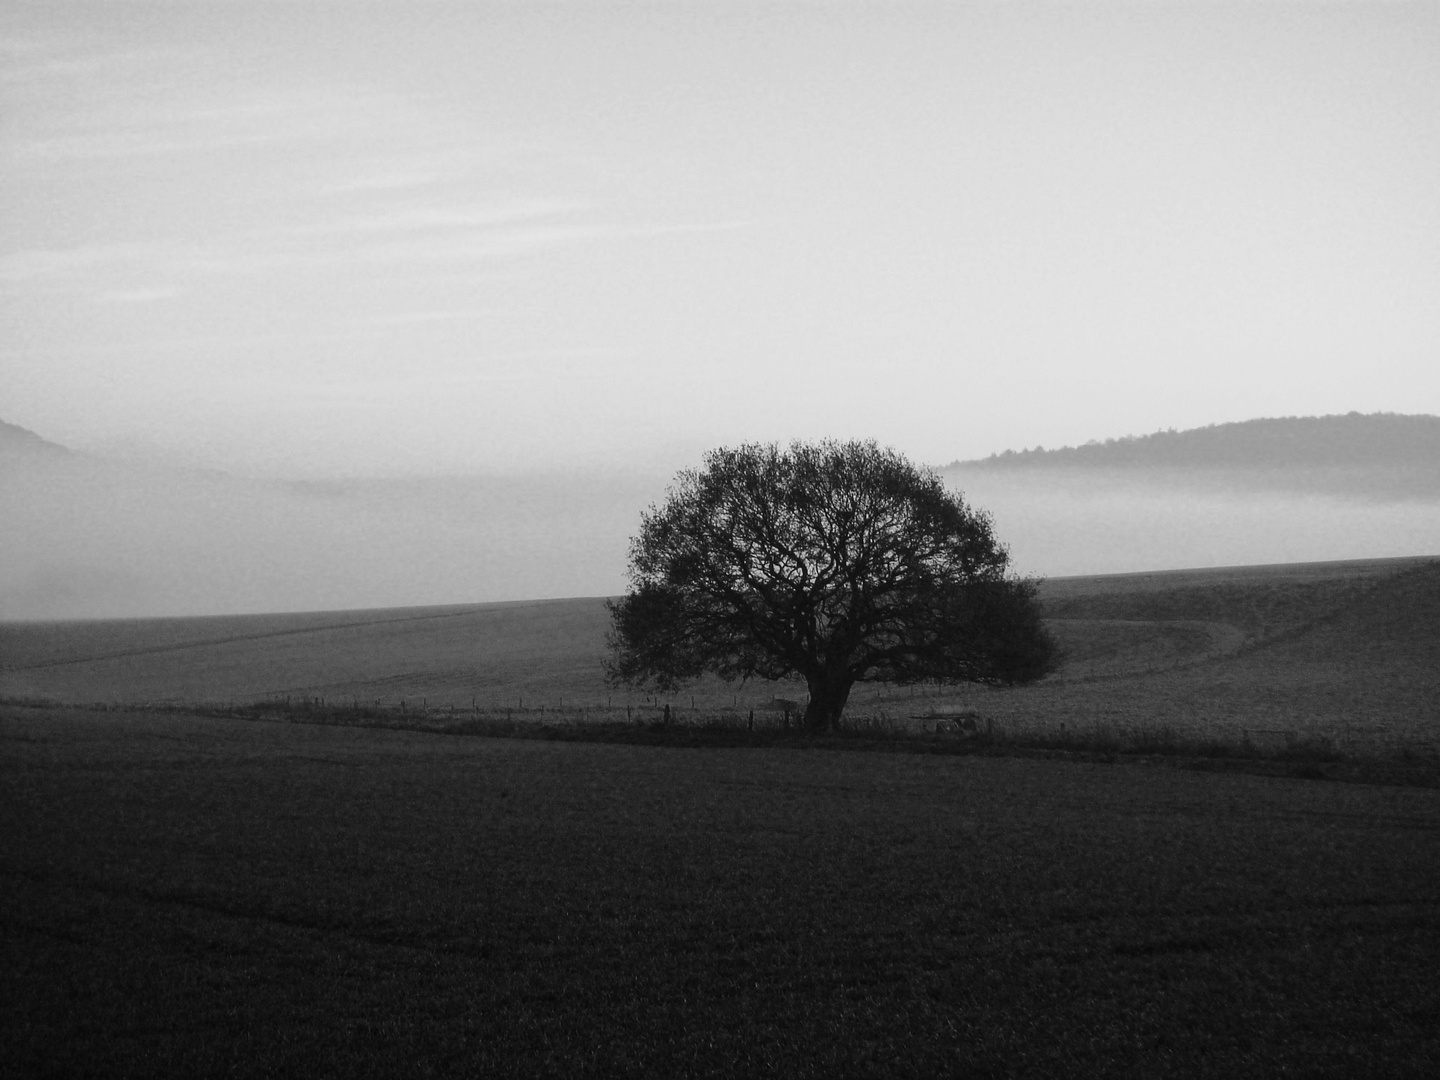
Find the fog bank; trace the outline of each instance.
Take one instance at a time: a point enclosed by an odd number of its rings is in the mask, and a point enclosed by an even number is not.
[[[1253,476],[1227,477],[1222,473],[1194,474],[1182,478],[1161,474],[1092,474],[1063,470],[1032,470],[1022,474],[947,469],[946,480],[971,503],[991,512],[998,535],[1009,545],[1014,564],[1023,573],[1056,576],[1288,562],[1304,562],[1440,554],[1440,498],[1384,498],[1328,492],[1300,479],[1292,489],[1259,483]]]
[[[42,445],[0,454],[0,618],[13,620],[306,611],[617,594],[624,589],[627,546],[647,505],[662,500],[668,477],[657,473],[584,472],[410,480],[292,483],[243,480],[228,475],[111,462]],[[1019,572],[1050,576],[1295,561],[1440,554],[1440,498],[1394,498],[1259,485],[1242,476],[1030,469],[1013,471],[951,468],[944,475],[973,504],[990,511]]]
[[[0,468],[0,500],[8,510],[0,527],[0,619],[189,615],[342,609],[611,594],[622,591],[628,538],[644,505],[663,496],[662,477],[617,473],[306,483],[246,481],[219,474],[136,468],[78,457]]]

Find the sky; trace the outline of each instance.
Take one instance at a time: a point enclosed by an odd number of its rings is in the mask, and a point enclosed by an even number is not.
[[[180,460],[258,477],[398,476],[585,468],[683,468],[713,445],[829,436],[874,438],[933,465],[1002,451],[1268,416],[1384,411],[1440,413],[1440,3],[795,4],[722,2],[602,4],[80,3],[0,1],[0,417],[68,445]]]

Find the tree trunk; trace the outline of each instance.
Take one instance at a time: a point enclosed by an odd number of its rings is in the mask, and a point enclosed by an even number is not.
[[[836,673],[821,672],[807,677],[810,697],[804,716],[804,725],[807,730],[819,732],[838,730],[840,717],[848,700],[854,680],[848,673]]]

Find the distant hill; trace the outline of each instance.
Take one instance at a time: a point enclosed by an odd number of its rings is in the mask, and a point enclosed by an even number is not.
[[[0,453],[40,453],[60,455],[67,455],[71,453],[67,448],[47,440],[29,429],[0,420]]]
[[[1129,436],[1050,450],[1040,447],[1018,451],[1007,450],[983,459],[952,463],[952,467],[1026,468],[1083,466],[1088,467],[1243,468],[1266,469],[1297,467],[1417,467],[1440,468],[1440,416],[1385,413],[1365,414],[1354,412],[1343,415],[1257,419],[1179,431],[1169,430],[1141,436]]]
[[[1027,477],[1104,477],[1113,482],[1153,483],[1168,487],[1204,486],[1211,489],[1250,490],[1261,489],[1348,496],[1366,499],[1434,499],[1440,496],[1440,416],[1384,413],[1352,414],[1262,419],[1090,442],[1085,445],[1046,450],[1042,447],[999,453],[983,459],[953,462],[941,472],[958,477],[1009,477],[1018,482]]]
[[[668,475],[589,471],[309,483],[257,480],[90,449],[68,450],[16,425],[0,422],[0,620],[226,614],[380,608],[615,594],[624,589],[627,546],[646,506],[662,498]],[[1440,420],[1434,417],[1350,416],[1250,422],[959,463],[942,471],[946,481],[989,513],[1019,572],[1053,576],[1440,554]]]

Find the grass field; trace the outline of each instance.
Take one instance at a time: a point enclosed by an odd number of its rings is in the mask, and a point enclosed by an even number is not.
[[[457,737],[424,733],[8,705],[0,708],[1,1015],[0,1072],[10,1076],[722,1075],[1192,1075],[1433,1076],[1440,1067],[1440,791],[1062,761],[772,750],[691,750]]]
[[[1051,580],[1041,586],[1049,622],[1068,655],[1063,669],[1039,685],[1018,689],[859,686],[846,716],[853,726],[918,731],[936,708],[969,705],[1004,739],[1121,747],[1170,741],[1192,747],[1287,751],[1300,747],[1352,756],[1440,754],[1440,560],[1393,559],[1357,562],[1229,568]],[[0,698],[112,704],[287,702],[351,707],[434,727],[459,714],[524,721],[617,722],[656,718],[667,704],[680,723],[744,723],[753,709],[762,727],[778,720],[767,706],[774,697],[804,698],[804,686],[705,682],[664,699],[611,690],[601,676],[608,616],[601,599],[281,616],[0,624]]]

